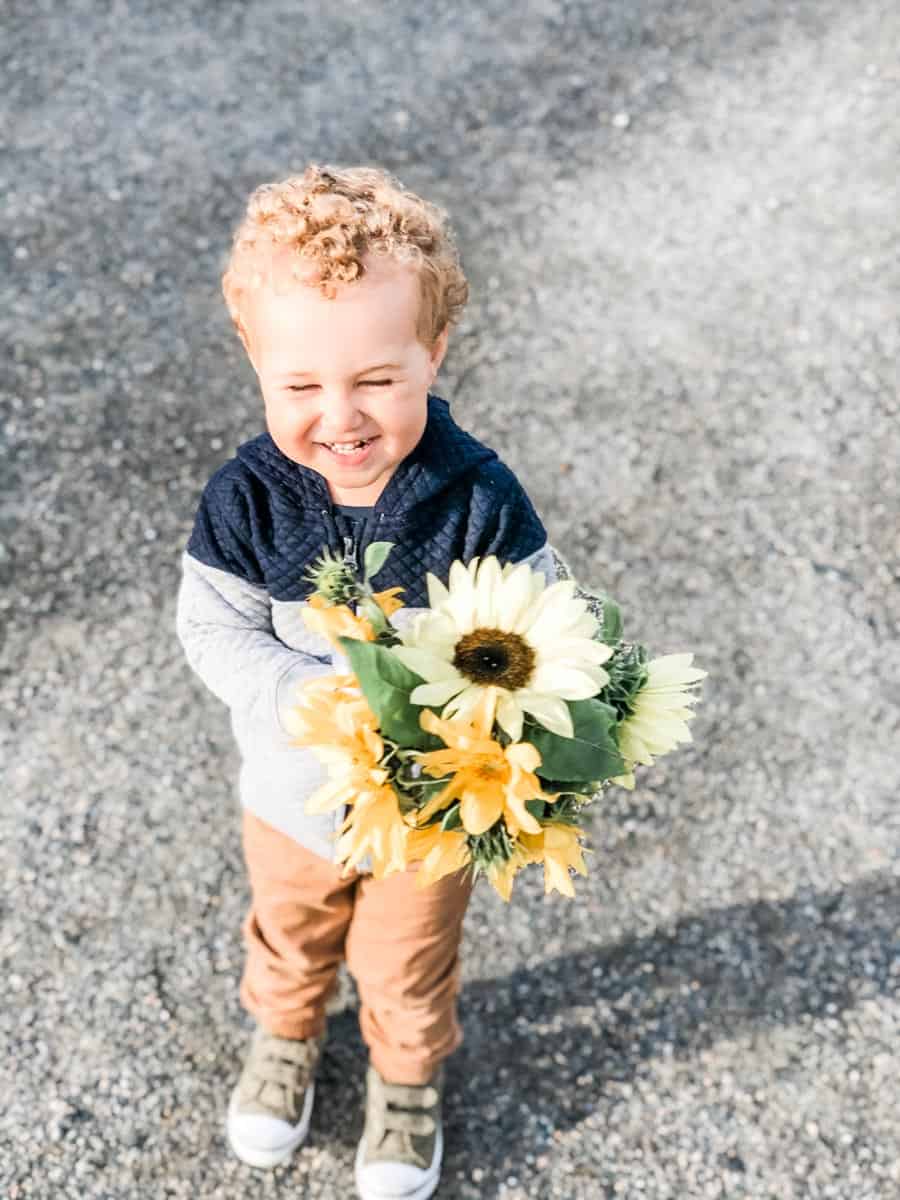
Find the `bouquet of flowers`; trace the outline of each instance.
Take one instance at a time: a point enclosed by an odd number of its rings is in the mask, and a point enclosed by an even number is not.
[[[634,769],[692,739],[688,726],[703,671],[693,668],[691,653],[648,660],[644,646],[623,640],[620,611],[609,598],[578,598],[572,578],[551,584],[525,564],[500,566],[494,556],[451,565],[447,584],[427,575],[429,605],[401,631],[390,620],[402,606],[399,587],[376,593],[371,585],[393,546],[380,541],[367,547],[361,580],[355,564],[325,552],[308,574],[315,587],[302,616],[309,627],[327,637],[346,658],[351,670],[304,683],[290,717],[294,742],[311,748],[328,768],[328,781],[306,802],[309,813],[347,809],[338,837],[337,858],[349,870],[367,859],[378,879],[418,861],[419,887],[465,867],[483,876],[508,901],[516,873],[528,864],[543,864],[545,890],[575,895],[569,869],[586,875],[581,809],[610,784],[634,788]]]

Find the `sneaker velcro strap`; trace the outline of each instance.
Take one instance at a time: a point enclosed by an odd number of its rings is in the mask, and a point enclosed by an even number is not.
[[[269,1059],[262,1063],[253,1065],[251,1069],[251,1076],[254,1083],[276,1083],[289,1088],[298,1086],[298,1072],[295,1064]]]
[[[425,1109],[433,1107],[438,1101],[439,1097],[437,1090],[431,1086],[409,1086],[393,1084],[385,1082],[382,1085],[384,1097],[387,1103],[408,1109]]]
[[[296,1040],[278,1039],[276,1043],[274,1039],[262,1044],[267,1058],[271,1058],[301,1066],[307,1066],[318,1057],[318,1046],[316,1042],[311,1040]]]
[[[384,1116],[384,1132],[398,1132],[407,1133],[418,1136],[428,1136],[435,1131],[435,1121],[426,1113],[389,1109]]]

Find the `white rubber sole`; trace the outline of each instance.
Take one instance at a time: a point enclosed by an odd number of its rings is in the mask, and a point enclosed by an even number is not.
[[[442,1129],[438,1128],[436,1138],[433,1159],[420,1184],[415,1190],[402,1192],[387,1192],[367,1186],[361,1176],[365,1139],[361,1139],[357,1149],[355,1161],[355,1180],[358,1197],[362,1200],[429,1200],[436,1190],[440,1179],[443,1146]]]
[[[315,1086],[312,1082],[306,1092],[303,1109],[300,1120],[283,1142],[273,1147],[262,1148],[241,1140],[240,1134],[234,1127],[237,1092],[233,1092],[229,1105],[226,1127],[227,1139],[232,1150],[240,1160],[250,1166],[262,1169],[270,1169],[287,1161],[305,1139],[308,1132],[314,1102]]]

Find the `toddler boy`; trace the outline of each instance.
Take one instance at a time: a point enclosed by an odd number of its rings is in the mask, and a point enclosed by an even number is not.
[[[454,423],[446,402],[430,392],[468,291],[445,215],[379,170],[309,167],[303,175],[261,187],[252,195],[223,279],[226,302],[261,386],[268,431],[240,446],[206,485],[183,561],[176,627],[190,665],[228,707],[239,750],[244,849],[253,901],[243,929],[247,950],[240,1000],[258,1024],[228,1111],[228,1141],[241,1160],[264,1168],[285,1161],[307,1134],[313,1102],[315,1069],[325,1033],[325,1005],[343,959],[359,987],[361,1032],[369,1051],[365,1129],[356,1157],[356,1187],[363,1200],[426,1200],[436,1189],[441,1166],[443,1062],[462,1040],[456,1014],[458,950],[471,881],[458,873],[416,891],[414,869],[376,881],[363,871],[344,874],[334,861],[335,835],[343,814],[307,815],[304,801],[325,779],[314,753],[291,744],[285,719],[302,681],[337,669],[328,641],[306,629],[300,614],[312,587],[305,573],[326,546],[359,562],[371,541],[391,541],[395,546],[377,578],[378,589],[402,586],[405,606],[391,618],[400,627],[427,603],[426,571],[446,580],[451,561],[495,554],[501,562],[528,562],[554,582],[555,572],[545,530],[517,479],[496,454]]]

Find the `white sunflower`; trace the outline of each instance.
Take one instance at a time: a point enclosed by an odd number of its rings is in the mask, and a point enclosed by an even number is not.
[[[487,686],[499,689],[496,718],[503,731],[515,742],[521,738],[525,712],[556,735],[573,736],[572,719],[565,701],[592,698],[609,680],[601,665],[611,656],[613,649],[594,639],[599,625],[583,600],[574,598],[575,583],[571,578],[547,586],[543,574],[524,564],[500,566],[496,557],[472,560],[467,567],[457,560],[450,569],[448,587],[428,573],[429,610],[416,616],[393,652],[406,666],[427,681],[411,691],[412,703],[439,709],[444,718],[471,714]]]
[[[630,790],[634,788],[633,766],[637,764],[652,765],[654,758],[670,752],[678,745],[693,741],[687,722],[696,715],[689,706],[700,698],[694,688],[708,673],[692,667],[693,655],[689,653],[664,656],[647,662],[648,679],[631,702],[632,710],[618,728],[618,749],[630,768],[628,773],[611,780]]]

